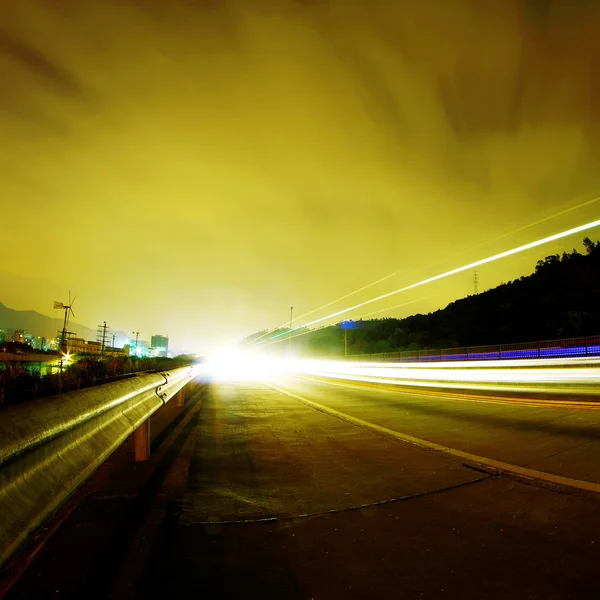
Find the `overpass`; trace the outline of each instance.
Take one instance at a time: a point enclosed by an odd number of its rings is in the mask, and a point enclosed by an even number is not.
[[[600,556],[600,360],[585,358],[569,359],[416,364],[318,361],[287,363],[274,370],[260,363],[213,371],[210,384],[192,384],[207,375],[198,368],[155,374],[62,396],[60,407],[47,400],[0,412],[0,548],[4,562],[5,598],[124,598],[209,596],[223,598],[588,598],[600,596],[597,566]]]

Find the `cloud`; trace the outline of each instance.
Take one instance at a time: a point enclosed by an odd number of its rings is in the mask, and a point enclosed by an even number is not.
[[[0,54],[4,54],[20,64],[26,70],[46,84],[50,84],[56,92],[78,97],[83,96],[84,92],[82,84],[75,75],[60,65],[53,62],[32,46],[11,36],[4,31],[0,31]]]
[[[194,340],[219,328],[245,333],[276,324],[274,316],[293,303],[302,313],[395,270],[406,283],[439,260],[595,195],[600,186],[600,19],[596,3],[483,2],[471,0],[383,2],[197,1],[156,0],[152,2],[68,1],[53,4],[22,0],[3,16],[0,67],[0,137],[11,142],[0,150],[4,188],[14,200],[4,215],[8,221],[25,224],[29,241],[21,256],[23,272],[35,272],[52,239],[77,248],[56,276],[59,283],[89,301],[89,322],[107,319],[117,328],[167,330],[162,307],[173,299],[169,290],[157,289],[156,281],[173,281],[192,313],[176,331],[172,314],[168,328],[173,339]],[[449,287],[420,311],[470,291],[470,285],[448,282]],[[486,288],[523,268],[520,262],[488,274]],[[39,293],[28,284],[14,296],[25,309]],[[10,230],[7,243],[20,243],[20,232]],[[515,245],[529,240],[525,231]]]

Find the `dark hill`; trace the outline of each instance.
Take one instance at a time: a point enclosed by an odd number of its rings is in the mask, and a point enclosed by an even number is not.
[[[0,328],[15,330],[23,330],[28,333],[38,336],[42,336],[51,339],[56,337],[58,331],[63,329],[63,318],[52,318],[32,310],[26,310],[22,311],[11,309],[0,303]],[[96,340],[96,330],[87,327],[73,322],[69,324],[69,330],[76,333],[76,337],[92,340]]]

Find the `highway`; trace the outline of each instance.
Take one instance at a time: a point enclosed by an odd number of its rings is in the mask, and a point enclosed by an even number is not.
[[[363,383],[324,382],[313,377],[280,375],[264,380],[222,380],[213,383],[195,409],[176,456],[160,483],[156,484],[134,531],[120,537],[118,561],[100,543],[87,571],[64,562],[58,550],[82,538],[82,522],[90,532],[107,529],[107,516],[89,507],[63,529],[7,597],[118,598],[176,597],[333,599],[340,598],[600,598],[600,493],[600,407],[587,397],[584,402],[473,396],[450,393],[372,388]],[[108,482],[105,496],[126,496],[126,472]]]

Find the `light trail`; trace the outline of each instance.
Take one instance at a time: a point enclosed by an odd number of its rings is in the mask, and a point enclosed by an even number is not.
[[[312,314],[343,300],[382,282],[396,275],[398,273],[394,272],[380,279],[370,283],[360,288],[342,296],[321,306],[296,317],[291,321],[293,322]],[[260,336],[251,341],[248,345],[251,346],[264,337],[272,333],[267,331]],[[275,330],[288,326],[289,321],[275,328]]]
[[[391,310],[409,305],[415,303],[428,299],[436,295],[437,294],[431,294],[431,295],[419,298],[414,300],[399,304],[372,312],[360,315],[360,316],[355,318],[355,320],[359,320],[377,314]]]
[[[491,243],[498,241],[515,234],[526,230],[537,225],[541,224],[569,213],[600,201],[600,196],[548,216],[498,236],[487,240],[474,246],[458,252],[452,255],[455,257],[488,245]],[[425,268],[430,267],[445,261],[447,258],[428,264]]]
[[[510,236],[569,213],[593,204],[600,201],[600,196],[548,216],[486,241],[454,254],[453,256],[458,256]],[[292,323],[300,319],[319,311],[366,289],[395,276],[398,272],[395,272],[362,287],[310,311],[298,316],[292,320]],[[283,327],[288,326],[289,321],[288,321],[270,331],[264,333],[247,344],[250,347],[266,336]],[[362,318],[397,308],[405,305],[401,304],[385,309],[369,313],[357,318]],[[430,263],[424,267],[425,269],[447,260],[446,259]],[[290,333],[295,330],[290,330],[283,333]]]
[[[492,361],[488,364],[461,362],[438,363],[434,366],[423,364],[352,362],[325,360],[298,360],[285,363],[286,370],[296,374],[375,384],[429,388],[445,388],[462,390],[501,391],[571,395],[600,396],[600,359],[588,359],[584,362],[577,359],[563,359],[549,367],[546,359],[516,360]],[[600,403],[594,405],[600,409]]]
[[[296,334],[289,337],[283,338],[287,341],[289,339],[292,340],[305,335],[313,333],[320,330],[324,328],[323,325],[321,328],[304,331],[300,333],[296,333]],[[271,338],[260,344],[256,346],[261,348],[277,343],[283,340],[281,339],[277,339]],[[305,327],[299,327],[298,329],[302,329]],[[274,336],[277,337],[279,336]]]
[[[435,295],[430,295],[414,300],[400,304],[384,309],[370,313],[363,314],[355,320],[359,320],[372,315],[390,310],[415,303],[429,298]],[[312,333],[319,330],[307,330],[285,338],[286,342],[289,339],[293,340],[293,339]],[[276,339],[276,341],[272,338],[259,345],[260,347],[264,347],[283,341],[280,339]],[[302,327],[298,329],[304,329]]]
[[[365,301],[350,307],[312,321],[304,325],[276,335],[271,340],[287,335],[302,328],[311,326],[342,315],[354,310],[393,296],[402,292],[422,286],[474,268],[479,266],[493,262],[546,244],[600,226],[600,219],[570,229],[544,238],[543,238],[471,263],[398,289]]]

